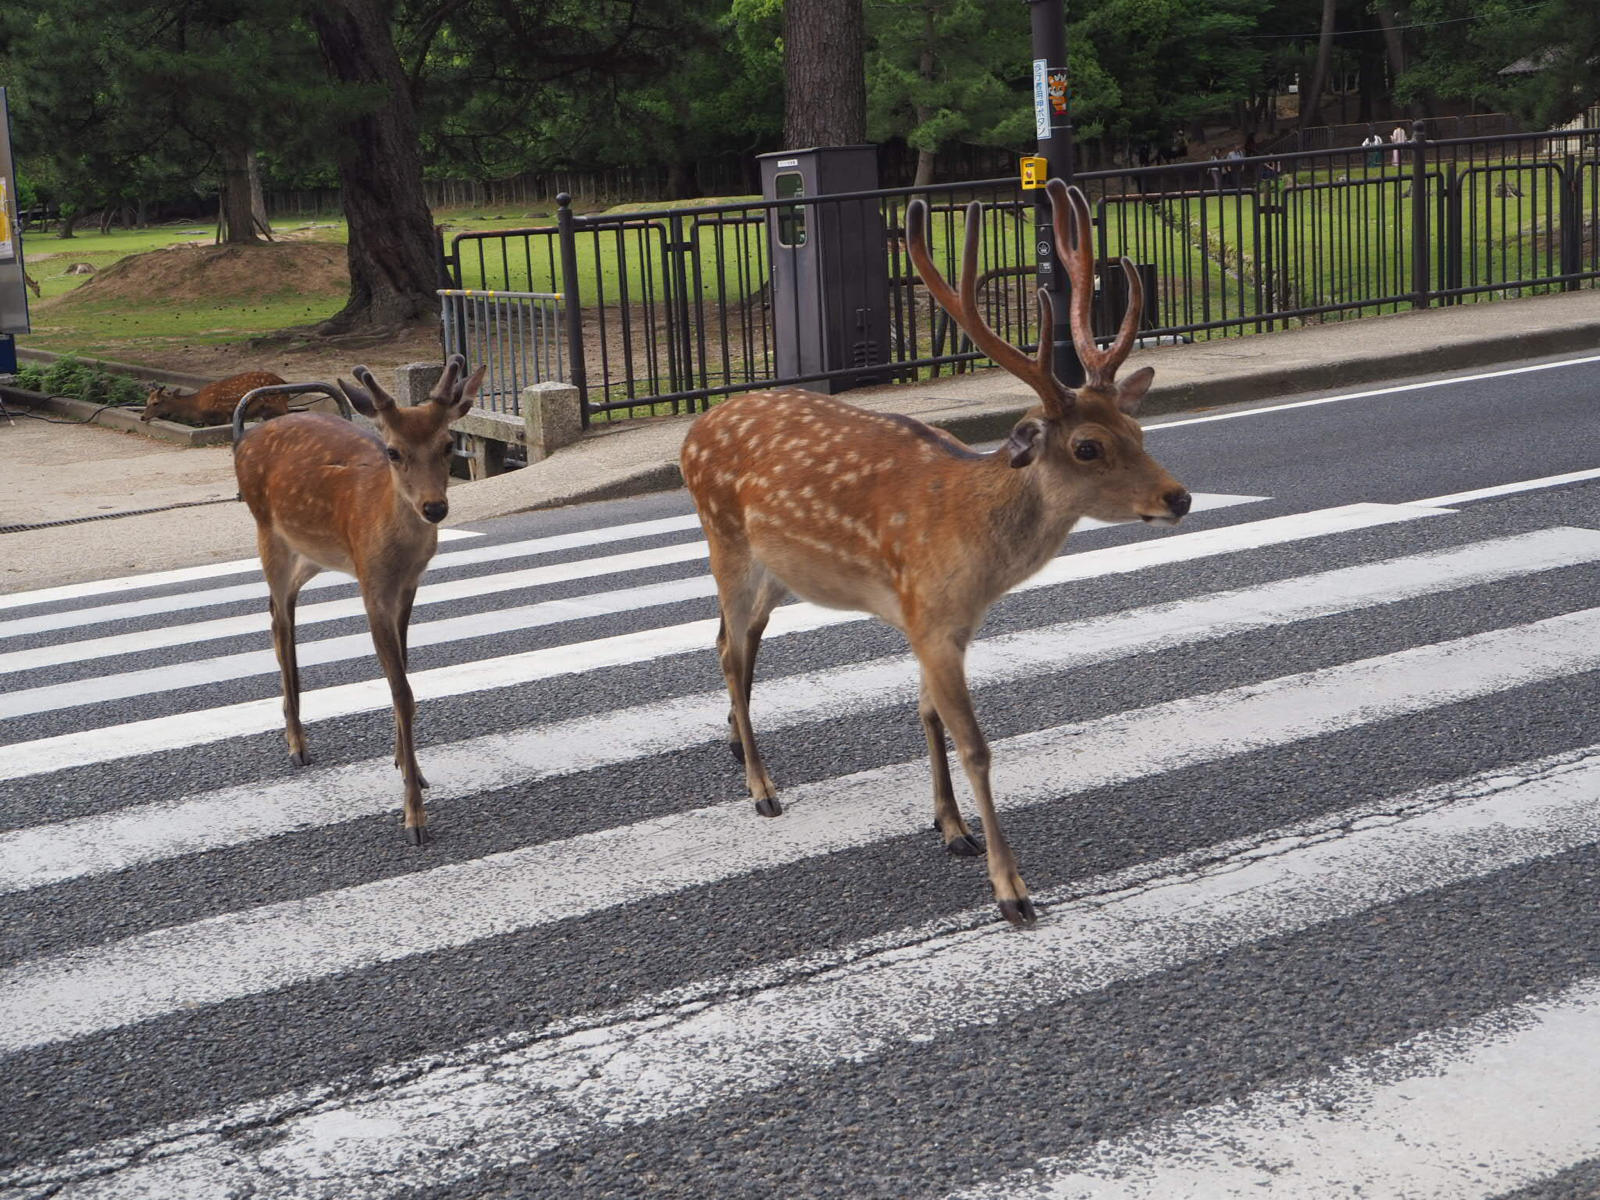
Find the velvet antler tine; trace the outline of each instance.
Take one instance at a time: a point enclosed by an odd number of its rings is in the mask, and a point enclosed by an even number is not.
[[[1059,413],[1061,406],[1060,386],[1048,369],[1041,370],[1036,360],[1002,338],[981,316],[977,298],[978,274],[977,268],[982,228],[982,204],[974,200],[967,208],[961,270],[956,290],[951,287],[934,265],[927,241],[927,207],[920,198],[911,201],[906,210],[906,241],[908,252],[930,294],[945,308],[972,340],[975,346],[1009,373],[1032,388],[1050,412]]]
[[[1128,257],[1122,256],[1120,262],[1128,287],[1128,302],[1117,336],[1106,352],[1107,381],[1125,361],[1131,351],[1143,313],[1143,293],[1142,280],[1133,262]]]
[[[1039,315],[1039,340],[1035,358],[1036,367],[1042,375],[1053,378],[1054,312],[1053,300],[1046,288],[1038,288],[1037,293],[1037,303]]]

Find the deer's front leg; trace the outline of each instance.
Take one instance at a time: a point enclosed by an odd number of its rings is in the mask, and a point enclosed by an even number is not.
[[[971,857],[983,854],[983,847],[973,836],[961,815],[954,796],[945,743],[945,728],[928,688],[925,673],[921,684],[918,712],[925,731],[929,752],[935,814],[934,828],[942,834],[947,851],[953,855]]]
[[[405,792],[404,801],[404,827],[409,841],[416,845],[426,843],[426,815],[422,798],[422,777],[415,753],[413,731],[415,708],[414,698],[406,675],[402,634],[395,621],[395,614],[369,599],[366,604],[375,649],[391,690],[394,710],[396,735],[395,759],[403,774]]]
[[[301,767],[310,763],[303,726],[299,718],[300,681],[298,671],[294,620],[298,593],[304,582],[317,573],[317,567],[280,543],[265,526],[258,526],[258,548],[269,590],[269,614],[274,647],[280,668],[286,741],[292,761]]]
[[[1014,925],[1026,925],[1036,920],[1036,913],[1017,868],[1016,861],[999,824],[990,787],[990,756],[988,746],[978,725],[965,678],[964,644],[946,636],[935,635],[913,640],[913,649],[922,667],[925,692],[953,738],[977,801],[987,848],[987,869],[1002,915]]]
[[[413,583],[409,588],[403,590],[399,598],[399,609],[396,619],[400,649],[402,670],[409,671],[408,640],[409,621],[418,584]],[[396,756],[394,762],[396,769],[404,769],[398,751],[401,735],[397,709],[396,716]],[[419,770],[417,775],[419,786],[425,790],[430,786],[426,777],[421,774]]]

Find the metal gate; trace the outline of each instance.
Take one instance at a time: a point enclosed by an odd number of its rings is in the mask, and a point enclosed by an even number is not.
[[[483,364],[488,369],[478,395],[478,406],[497,412],[520,416],[521,389],[538,382],[567,379],[564,359],[561,295],[546,293],[441,289],[438,293],[441,303],[444,342],[448,353],[462,353],[472,365]]]

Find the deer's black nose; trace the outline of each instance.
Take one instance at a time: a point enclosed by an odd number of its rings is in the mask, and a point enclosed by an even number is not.
[[[1166,494],[1163,498],[1171,514],[1176,518],[1181,518],[1189,512],[1192,504],[1192,496],[1185,490],[1180,488]]]
[[[423,504],[422,511],[423,516],[430,522],[437,523],[443,520],[448,511],[448,504],[444,501],[430,501]],[[1187,499],[1184,506],[1187,508]]]

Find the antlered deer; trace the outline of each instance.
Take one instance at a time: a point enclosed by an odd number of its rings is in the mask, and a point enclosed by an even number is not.
[[[1053,558],[1080,517],[1173,524],[1188,512],[1191,495],[1146,452],[1134,414],[1154,375],[1147,366],[1119,384],[1114,375],[1132,347],[1143,299],[1139,275],[1124,258],[1130,299],[1119,333],[1103,352],[1092,338],[1089,316],[1094,277],[1087,200],[1055,179],[1048,184],[1055,230],[1071,279],[1071,330],[1088,381],[1074,390],[1052,373],[1050,297],[1039,292],[1042,339],[1035,359],[1002,339],[978,313],[976,274],[981,206],[969,206],[959,292],[944,281],[928,253],[926,205],[915,199],[907,209],[907,247],[927,287],[983,352],[1035,391],[1040,403],[1016,424],[1001,449],[981,455],[947,434],[904,416],[874,414],[834,399],[799,390],[768,391],[733,399],[698,418],[684,442],[681,468],[706,533],[722,618],[717,643],[731,701],[731,747],[744,763],[749,790],[762,816],[781,814],[776,789],[758,753],[748,713],[756,653],[771,611],[788,591],[821,605],[872,613],[905,633],[922,672],[919,711],[930,754],[936,827],[950,853],[967,856],[982,852],[955,803],[943,739],[949,730],[974,793],[987,843],[987,869],[1003,916],[1020,925],[1036,915],[995,813],[989,778],[990,753],[976,719],[965,676],[965,651],[992,602]]]
[[[156,418],[174,418],[201,426],[229,424],[240,398],[255,388],[284,384],[284,380],[273,372],[251,371],[227,377],[188,394],[180,394],[166,387],[155,387],[149,391],[140,419],[146,422]],[[247,418],[282,417],[288,410],[288,397],[281,393],[255,398],[247,411]]]
[[[294,621],[296,599],[303,584],[322,569],[348,572],[358,580],[376,652],[391,690],[395,717],[395,764],[405,775],[404,827],[415,845],[426,840],[421,789],[427,786],[418,766],[413,743],[414,700],[406,676],[408,623],[419,580],[437,547],[437,525],[448,513],[446,490],[453,447],[449,423],[471,409],[484,373],[483,366],[463,380],[465,358],[453,355],[426,403],[400,408],[364,366],[354,368],[361,386],[338,382],[354,408],[377,422],[379,437],[330,414],[299,413],[253,427],[235,446],[235,464],[241,495],[257,522],[258,547],[269,590],[273,640],[281,670],[288,750],[296,763],[309,762],[300,719]]]

